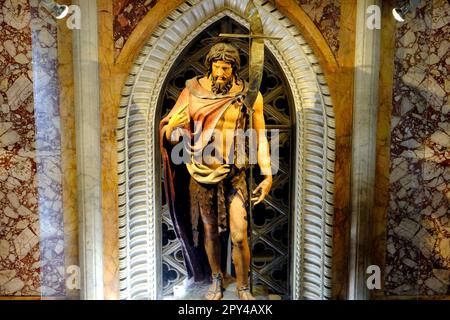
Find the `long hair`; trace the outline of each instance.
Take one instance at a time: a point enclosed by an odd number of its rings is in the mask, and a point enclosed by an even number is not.
[[[227,63],[231,64],[232,68],[232,73],[234,77],[236,84],[239,84],[240,78],[239,79],[240,63],[241,63],[238,49],[232,45],[227,43],[222,42],[214,45],[210,50],[205,60],[205,66],[207,69],[207,76],[209,77],[212,73],[212,66],[213,62],[220,61],[224,61]]]

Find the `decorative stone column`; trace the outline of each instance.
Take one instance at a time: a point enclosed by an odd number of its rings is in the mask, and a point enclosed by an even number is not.
[[[76,141],[77,151],[78,212],[79,218],[79,254],[81,274],[81,286],[80,295],[81,299],[103,299],[103,236],[101,199],[100,119],[98,53],[97,1],[87,0],[76,0],[72,3],[81,7],[81,29],[73,31],[74,84],[75,96]]]
[[[380,29],[371,29],[367,26],[367,22],[375,13],[368,10],[369,6],[376,5],[381,9],[381,0],[362,0],[357,2],[355,66],[354,106],[352,154],[352,205],[351,228],[349,270],[349,282],[348,299],[368,299],[368,292],[366,281],[367,277],[366,270],[369,265],[370,251],[370,238],[374,191],[376,155],[376,136],[378,101],[378,92],[380,52]],[[377,18],[381,19],[381,10],[380,10]]]

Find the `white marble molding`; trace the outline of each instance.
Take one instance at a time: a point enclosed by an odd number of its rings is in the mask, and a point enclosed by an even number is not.
[[[183,49],[199,34],[210,25],[223,17],[228,16],[245,26],[249,26],[244,15],[248,0],[190,0],[182,4],[167,17],[149,38],[135,62],[123,90],[117,125],[119,192],[120,286],[120,299],[162,299],[161,226],[161,214],[159,210],[160,181],[157,174],[160,155],[158,137],[159,120],[156,116],[159,96],[168,73]],[[291,298],[296,299],[331,299],[331,273],[335,152],[335,120],[330,94],[321,68],[316,57],[296,26],[267,1],[256,0],[264,26],[265,34],[283,38],[278,43],[266,41],[266,46],[277,59],[289,83],[294,98],[296,125],[294,175],[293,230],[290,241],[291,247]]]
[[[81,271],[80,296],[82,300],[102,300],[104,296],[103,267],[103,221],[101,205],[101,182],[100,131],[100,113],[99,88],[100,84],[98,67],[98,40],[97,5],[96,1],[84,0],[75,0],[74,4],[80,6],[83,18],[81,30],[73,30],[73,52],[74,70],[75,108],[77,167],[77,173],[79,236],[79,258]]]
[[[360,31],[356,34],[354,98],[352,153],[352,187],[351,191],[352,207],[350,245],[348,298],[352,300],[359,299],[364,300],[370,297],[366,282],[367,276],[367,267],[371,264],[369,252],[371,245],[370,241],[371,225],[373,210],[376,163],[376,138],[378,103],[378,88],[380,69],[379,63],[380,55],[380,30],[367,28],[368,8],[374,5],[381,8],[381,0],[362,0],[357,3],[357,22],[356,29]]]

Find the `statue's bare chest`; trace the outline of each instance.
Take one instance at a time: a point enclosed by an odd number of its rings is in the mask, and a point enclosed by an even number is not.
[[[218,131],[229,130],[234,130],[236,127],[237,122],[239,118],[241,108],[237,103],[230,105],[223,114],[221,118],[219,120],[215,129]]]

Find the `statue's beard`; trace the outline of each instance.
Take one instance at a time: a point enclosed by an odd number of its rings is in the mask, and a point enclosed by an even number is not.
[[[216,77],[212,76],[212,89],[213,93],[218,94],[224,95],[228,93],[231,89],[233,85],[233,77],[226,78],[224,83],[217,83],[217,81],[218,77]]]

